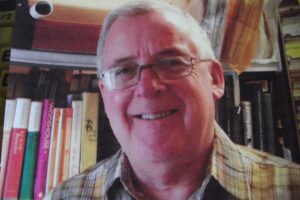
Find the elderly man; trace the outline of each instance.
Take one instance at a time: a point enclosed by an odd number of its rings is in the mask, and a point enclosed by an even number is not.
[[[215,103],[223,94],[224,81],[221,65],[215,58],[206,34],[198,25],[196,21],[186,13],[172,6],[162,3],[150,3],[143,2],[124,6],[110,13],[104,23],[98,46],[98,72],[100,77],[99,86],[113,131],[121,146],[121,150],[112,157],[101,162],[82,173],[66,181],[53,190],[46,198],[63,199],[163,199],[171,200],[198,199],[300,199],[300,167],[288,161],[250,149],[233,144],[215,122]]]

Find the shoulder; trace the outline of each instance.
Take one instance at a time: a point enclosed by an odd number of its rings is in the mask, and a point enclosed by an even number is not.
[[[238,146],[244,165],[245,172],[248,178],[252,193],[254,199],[262,198],[263,199],[300,199],[300,165],[276,156],[271,155],[267,153],[241,146]]]
[[[75,199],[88,198],[86,199],[93,198],[104,198],[106,194],[106,189],[112,180],[115,172],[113,171],[117,170],[118,161],[121,153],[119,152],[113,156],[107,159],[102,161],[91,167],[87,169],[81,173],[63,182],[53,189],[44,199]]]
[[[300,165],[267,153],[243,146],[234,144],[218,126],[216,129],[216,138],[214,146],[213,166],[213,175],[226,190],[238,197],[242,199],[248,198],[257,199],[300,199]]]

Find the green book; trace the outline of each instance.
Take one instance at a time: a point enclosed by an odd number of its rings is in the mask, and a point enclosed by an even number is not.
[[[39,135],[41,118],[42,110],[42,102],[37,101],[33,101],[31,104],[29,119],[28,130],[26,141],[24,160],[23,164],[21,181],[19,199],[33,199],[33,193],[35,174],[36,158],[39,140]]]
[[[12,37],[12,27],[0,27],[0,47],[4,47],[9,46],[11,45]]]

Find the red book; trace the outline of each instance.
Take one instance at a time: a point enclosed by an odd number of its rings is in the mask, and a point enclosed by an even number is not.
[[[21,175],[25,145],[27,129],[28,123],[31,100],[27,98],[17,98],[16,110],[11,137],[10,145],[7,163],[7,169],[4,184],[3,199],[18,199],[20,180],[21,182]]]

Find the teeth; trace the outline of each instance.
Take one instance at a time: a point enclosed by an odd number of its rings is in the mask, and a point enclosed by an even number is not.
[[[140,117],[141,119],[150,120],[158,119],[163,118],[175,112],[171,111],[166,111],[168,112],[164,112],[155,114],[142,114]]]

